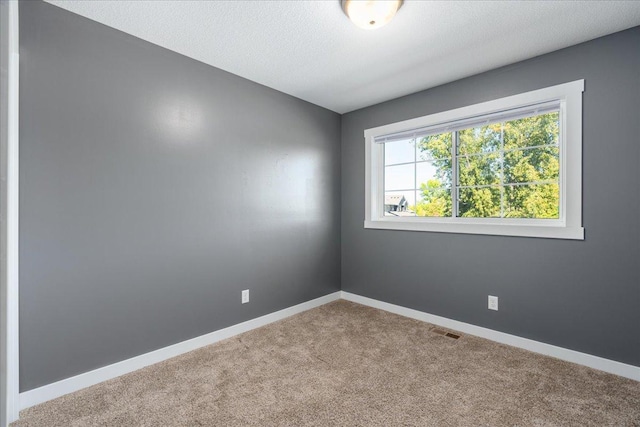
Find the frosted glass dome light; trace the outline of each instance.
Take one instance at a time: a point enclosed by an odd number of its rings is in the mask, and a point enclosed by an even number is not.
[[[396,13],[403,4],[403,0],[341,0],[343,10],[353,23],[359,27],[365,29],[377,29],[387,24],[394,17]]]

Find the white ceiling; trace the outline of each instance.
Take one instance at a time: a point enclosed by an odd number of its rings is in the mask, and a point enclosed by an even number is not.
[[[107,1],[47,0],[58,6],[211,65],[337,112],[343,113],[415,92],[635,26],[640,25],[640,1],[428,1],[406,0],[393,21],[381,29],[370,31],[359,29],[348,20],[341,9],[339,0],[205,1]]]

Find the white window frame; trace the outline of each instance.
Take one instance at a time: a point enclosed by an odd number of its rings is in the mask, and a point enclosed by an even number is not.
[[[379,229],[515,236],[584,240],[584,229],[582,225],[582,94],[584,90],[584,79],[455,109],[373,128],[364,131],[365,143],[365,228]],[[559,139],[560,167],[559,185],[560,189],[560,217],[556,219],[472,218],[448,217],[392,217],[384,215],[384,144],[374,142],[377,137],[446,123],[552,101],[560,101]]]

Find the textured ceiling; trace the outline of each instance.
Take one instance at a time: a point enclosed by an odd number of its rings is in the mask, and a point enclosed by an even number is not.
[[[635,26],[640,25],[640,1],[406,1],[392,22],[381,29],[368,31],[357,28],[343,14],[338,0],[312,1],[299,0],[245,1],[71,1],[49,0],[53,4],[211,65],[340,113],[346,112],[425,89]]]

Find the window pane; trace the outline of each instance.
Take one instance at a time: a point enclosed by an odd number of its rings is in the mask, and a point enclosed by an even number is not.
[[[384,203],[384,216],[415,216],[415,213],[408,207],[415,205],[415,191],[397,191],[385,192]]]
[[[416,164],[416,169],[417,177],[416,184],[419,189],[422,184],[426,184],[434,180],[435,185],[439,186],[443,185],[442,179],[439,178],[439,173],[440,169],[432,162],[422,162]]]
[[[398,163],[415,162],[415,144],[413,139],[404,140],[384,143],[385,165],[398,164]]]
[[[486,187],[484,188],[465,188],[459,189],[458,213],[458,217],[485,218],[500,217],[500,187]]]
[[[432,135],[420,138],[418,142],[418,150],[417,154],[418,160],[431,160],[436,159],[451,158],[452,138],[452,133],[444,133],[442,134]]]
[[[553,112],[536,116],[511,121],[504,123],[504,148],[507,149],[554,144],[558,144],[559,126],[559,112]]]
[[[459,155],[479,153],[492,152],[501,148],[501,135],[502,123],[496,123],[485,126],[462,130],[458,132],[458,141],[457,152]]]
[[[413,209],[416,213],[417,216],[428,217],[450,217],[452,213],[452,208],[451,187],[442,187],[435,185],[434,181],[430,181],[426,184],[423,183],[417,194],[418,198],[418,203]]]
[[[559,177],[559,148],[555,146],[550,146],[528,149],[520,149],[504,153],[504,179],[505,183],[520,183],[546,181],[557,181]]]
[[[411,164],[394,166],[389,166],[385,167],[385,191],[392,190],[398,190],[415,189],[415,164]]]
[[[501,166],[500,152],[487,154],[460,156],[457,158],[458,162],[458,182],[460,186],[491,185],[500,184]]]
[[[559,188],[558,184],[544,184],[540,185],[529,185],[505,186],[505,197],[504,216],[508,218],[528,218],[555,219],[559,218]]]

